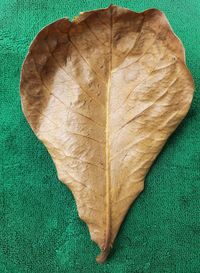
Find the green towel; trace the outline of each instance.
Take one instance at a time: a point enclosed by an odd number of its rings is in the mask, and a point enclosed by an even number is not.
[[[117,0],[113,2],[106,0],[99,1],[83,0],[0,0],[0,145],[1,149],[0,158],[0,273],[94,273],[98,272],[111,273],[200,273],[200,267],[200,157],[200,97],[199,93],[200,79],[200,0]],[[82,11],[106,7],[113,3],[139,12],[154,7],[164,11],[175,32],[185,45],[187,64],[194,78],[196,88],[192,106],[187,116],[167,143],[151,169],[146,179],[145,189],[130,210],[121,228],[108,261],[102,265],[96,264],[95,259],[99,252],[98,248],[90,239],[88,228],[78,217],[75,201],[70,191],[58,180],[55,167],[45,147],[39,142],[29,126],[22,112],[20,103],[19,86],[21,66],[31,42],[37,33],[46,25],[60,18],[68,16],[72,19]]]

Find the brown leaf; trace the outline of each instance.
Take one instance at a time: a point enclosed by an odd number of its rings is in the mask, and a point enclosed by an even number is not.
[[[174,35],[164,14],[158,10],[152,9],[139,13],[112,5],[106,9],[87,12],[83,13],[72,22],[65,18],[57,21],[44,28],[37,36],[31,46],[23,66],[21,77],[21,94],[23,110],[27,119],[38,138],[44,143],[52,157],[57,169],[59,179],[69,187],[75,198],[80,218],[87,223],[91,237],[103,251],[96,261],[102,262],[106,259],[121,224],[131,204],[143,189],[146,174],[168,138],[187,113],[193,96],[193,80],[185,64],[184,49],[178,38]]]

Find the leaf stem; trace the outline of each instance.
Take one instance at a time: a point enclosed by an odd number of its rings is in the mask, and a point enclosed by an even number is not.
[[[97,264],[98,263],[104,263],[106,260],[110,252],[110,247],[109,247],[105,249],[102,249],[100,255],[96,257]]]

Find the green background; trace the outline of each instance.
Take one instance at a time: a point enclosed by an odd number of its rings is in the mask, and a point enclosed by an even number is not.
[[[1,175],[0,198],[0,272],[19,273],[30,272],[39,273],[74,272],[94,273],[92,272],[119,273],[200,273],[200,267],[200,205],[200,113],[199,109],[200,101],[200,0],[194,0],[159,0],[112,1],[113,3],[138,11],[153,7],[160,9],[164,11],[174,30],[181,39],[186,49],[187,64],[193,76],[196,88],[192,106],[187,116],[169,140],[150,171],[146,179],[145,189],[129,212],[117,238],[110,259],[103,265],[96,264],[95,257],[99,252],[98,248],[90,239],[87,227],[78,217],[75,203],[71,193],[65,186],[58,181],[55,168],[50,157],[45,148],[37,139],[31,130],[21,110],[19,90],[20,69],[31,41],[41,28],[53,21],[65,16],[72,18],[81,11],[106,7],[111,3],[110,1],[44,0],[0,0],[0,7],[0,145],[1,149],[0,156]]]

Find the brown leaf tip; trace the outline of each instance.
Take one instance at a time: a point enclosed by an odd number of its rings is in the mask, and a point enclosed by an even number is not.
[[[107,249],[102,249],[100,255],[96,257],[97,264],[98,263],[104,263],[106,260],[110,252],[110,248],[105,248]]]

